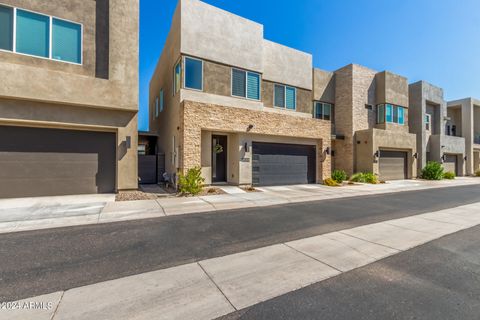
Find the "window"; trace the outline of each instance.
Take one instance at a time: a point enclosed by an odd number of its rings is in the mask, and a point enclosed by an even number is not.
[[[260,75],[256,73],[241,70],[232,68],[232,96],[241,97],[254,100],[260,100]]]
[[[29,11],[0,5],[0,49],[22,54],[61,61],[78,64],[82,64],[82,25],[53,17]]]
[[[13,8],[2,6],[0,6],[0,49],[4,50],[13,51],[13,33],[14,28],[13,24],[14,19]]]
[[[378,104],[377,107],[377,123],[382,124],[386,122],[389,123],[395,123],[401,125],[405,125],[405,108],[403,107],[390,104]]]
[[[285,106],[285,86],[277,85],[275,85],[274,90],[274,106],[284,108]]]
[[[81,44],[82,32],[80,25],[59,19],[53,18],[52,23],[52,58],[56,60],[66,61],[80,64],[82,52]]]
[[[377,106],[377,122],[378,124],[382,124],[385,123],[385,105],[382,104]]]
[[[232,69],[232,94],[233,96],[246,97],[246,72],[239,70],[235,69]]]
[[[393,106],[389,104],[387,104],[385,108],[386,112],[385,111],[386,122],[391,123],[393,122]]]
[[[316,102],[314,104],[314,116],[316,119],[331,120],[332,116],[332,105],[328,103]]]
[[[155,117],[157,118],[159,115],[159,97],[156,97],[155,100]]]
[[[274,89],[274,106],[288,109],[293,110],[297,109],[296,108],[296,90],[295,88],[282,85],[275,84]]]
[[[164,108],[164,92],[162,88],[160,91],[160,97],[159,95],[160,99],[159,103],[160,105],[160,112],[163,112]]]
[[[397,123],[401,125],[404,125],[404,120],[405,122],[404,115],[405,108],[401,107],[396,107],[396,108],[398,111],[398,121]]]
[[[173,82],[174,91],[173,89],[174,95],[179,92],[181,84],[181,61],[180,61],[175,65],[174,70],[174,84]]]
[[[185,77],[184,82],[185,88],[197,90],[203,90],[203,61],[187,57],[185,59]]]
[[[50,22],[50,17],[22,10],[17,10],[16,31],[16,51],[20,53],[48,58],[49,56]]]
[[[428,131],[432,130],[431,129],[431,116],[430,114],[426,114],[425,117],[425,129]]]

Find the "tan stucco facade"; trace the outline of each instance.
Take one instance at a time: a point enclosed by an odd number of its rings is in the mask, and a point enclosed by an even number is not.
[[[392,151],[402,151],[408,153],[407,173],[408,179],[417,177],[416,159],[414,156],[417,151],[415,134],[409,133],[409,106],[408,83],[406,78],[387,71],[379,72],[359,65],[351,64],[334,72],[335,102],[335,139],[333,143],[335,155],[333,158],[334,168],[344,170],[350,175],[359,172],[372,172],[379,175],[379,160],[374,156],[380,150]],[[376,105],[387,103],[404,107],[404,124],[386,123],[377,123]],[[329,80],[328,74],[318,74],[317,78]]]
[[[72,21],[83,24],[83,38],[82,65],[73,64],[23,55],[11,52],[0,52],[0,125],[70,129],[94,131],[106,131],[115,133],[117,138],[117,163],[116,190],[133,189],[138,188],[137,160],[138,67],[138,40],[139,0],[109,0],[109,24],[104,30],[97,29],[97,19],[104,19],[98,7],[102,1],[84,0],[60,1],[6,0],[1,3]],[[102,56],[95,46],[107,43],[109,50]],[[106,70],[99,70],[101,58],[107,59]],[[131,145],[127,149],[128,139]],[[107,75],[99,76],[100,72]]]

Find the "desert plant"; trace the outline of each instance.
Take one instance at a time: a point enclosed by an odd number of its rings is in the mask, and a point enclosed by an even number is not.
[[[344,182],[348,178],[346,172],[343,170],[334,170],[332,173],[332,174],[331,178],[335,181],[340,184]]]
[[[455,179],[456,175],[455,177],[455,173],[451,172],[446,172],[443,174],[443,178],[446,179],[451,180]]]
[[[373,184],[377,184],[379,183],[377,175],[373,174],[375,173],[367,172],[363,172],[365,173],[357,173],[352,176],[350,180],[351,182],[366,183]]]
[[[338,182],[331,178],[328,178],[324,180],[324,184],[327,186],[334,187],[340,186]]]
[[[201,167],[195,167],[190,169],[189,169],[185,175],[181,174],[179,177],[179,190],[181,194],[196,195],[200,193],[203,187],[203,183],[205,179],[201,175]]]
[[[421,173],[421,177],[422,179],[431,180],[442,180],[444,177],[444,170],[442,166],[439,162],[431,161],[429,161],[423,169]]]
[[[475,173],[476,178],[477,177],[480,177],[480,170],[477,170]]]

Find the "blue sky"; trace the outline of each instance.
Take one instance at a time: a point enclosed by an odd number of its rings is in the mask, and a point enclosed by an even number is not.
[[[475,0],[282,0],[206,0],[205,2],[260,23],[264,25],[265,38],[313,54],[315,67],[332,71],[350,63],[357,63],[380,71],[389,70],[407,77],[410,82],[424,80],[444,88],[447,100],[451,100],[471,96],[480,98],[480,1]],[[140,103],[139,130],[148,130],[148,84],[166,39],[177,0],[140,0]]]

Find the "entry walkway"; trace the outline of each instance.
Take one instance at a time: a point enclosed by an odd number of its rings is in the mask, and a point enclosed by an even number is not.
[[[72,196],[0,200],[0,233],[16,232],[21,231],[101,223],[163,217],[167,216],[257,207],[280,205],[292,203],[315,201],[380,194],[469,185],[480,187],[480,178],[458,178],[454,180],[434,181],[412,180],[396,181],[375,185],[351,185],[340,187],[329,187],[321,185],[309,185],[279,186],[258,188],[258,192],[233,192],[226,194],[195,197],[183,197],[161,198],[149,200],[114,202],[114,195]]]

